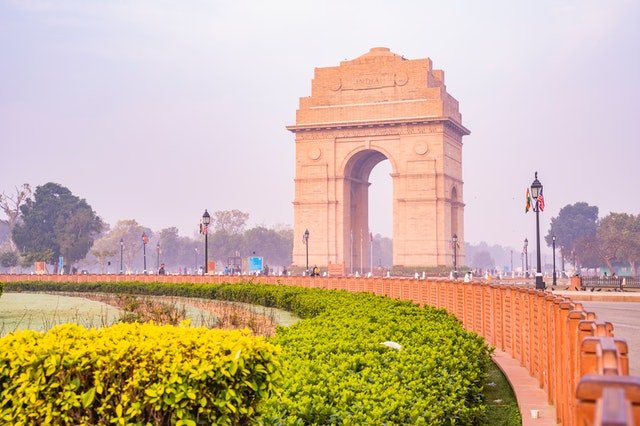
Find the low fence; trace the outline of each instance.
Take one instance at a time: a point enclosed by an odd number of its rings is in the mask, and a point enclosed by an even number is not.
[[[592,290],[590,291],[601,290],[611,290],[620,291],[640,289],[640,279],[636,277],[626,277],[604,276],[582,276],[571,278],[576,281],[573,289]]]
[[[591,290],[591,291],[603,289],[611,289],[619,291],[622,291],[623,287],[623,278],[619,277],[604,277],[595,276],[591,277],[580,277],[580,283],[582,290]]]
[[[573,302],[570,298],[522,287],[459,281],[379,278],[266,277],[218,276],[150,276],[90,275],[57,276],[51,275],[0,275],[0,282],[23,281],[86,282],[116,282],[120,281],[206,283],[228,283],[252,281],[268,284],[277,284],[372,293],[445,309],[458,318],[466,328],[484,337],[488,343],[509,354],[523,366],[547,394],[549,403],[555,405],[557,421],[565,425],[640,424],[640,377],[629,376],[629,356],[626,341],[614,337],[612,324],[598,320],[595,314],[585,310],[582,304]]]

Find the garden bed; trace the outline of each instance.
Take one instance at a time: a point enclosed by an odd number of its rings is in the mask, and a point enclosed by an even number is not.
[[[281,346],[282,380],[275,395],[266,400],[261,421],[266,424],[328,423],[343,424],[470,424],[482,422],[486,408],[483,394],[490,351],[483,339],[465,330],[457,319],[440,309],[421,308],[413,304],[372,295],[281,286],[252,284],[215,285],[211,284],[127,283],[9,283],[6,290],[40,290],[113,292],[123,294],[148,294],[230,300],[286,309],[305,319],[288,328],[280,328],[270,342]]]

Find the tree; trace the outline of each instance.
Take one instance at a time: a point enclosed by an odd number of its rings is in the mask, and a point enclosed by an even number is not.
[[[0,196],[0,208],[4,213],[7,219],[1,222],[6,223],[8,227],[10,244],[12,249],[16,248],[11,236],[14,228],[20,217],[20,209],[32,193],[30,185],[26,183],[19,188],[15,186],[15,195],[7,195],[4,191]]]
[[[12,249],[14,244],[13,243],[11,239],[11,235],[8,224],[4,221],[0,220],[0,248],[2,245],[6,245],[8,249]]]
[[[475,268],[486,269],[493,269],[495,266],[495,262],[491,255],[488,251],[482,250],[484,251],[478,251],[473,257],[471,266]]]
[[[293,237],[293,233],[279,232],[273,229],[268,229],[262,226],[258,226],[248,230],[243,235],[243,248],[245,253],[253,253],[264,258],[265,262],[270,265],[288,266],[292,263]]]
[[[243,236],[240,234],[233,234],[221,229],[209,235],[208,239],[209,247],[209,253],[210,259],[217,259],[224,264],[226,264],[228,258],[235,256],[237,252],[242,256],[248,254],[243,251]]]
[[[63,256],[67,262],[71,264],[85,257],[95,238],[103,228],[103,223],[85,200],[73,195],[69,189],[56,183],[48,183],[37,187],[34,193],[34,199],[28,198],[20,208],[22,220],[15,225],[12,234],[13,239],[21,251],[31,253],[37,258],[49,257],[46,261],[55,262],[59,256]]]
[[[577,243],[583,240],[595,237],[597,229],[598,213],[598,207],[589,205],[584,202],[579,202],[572,205],[567,205],[561,209],[557,217],[551,218],[549,233],[545,236],[545,240],[548,246],[552,246],[552,239],[555,234],[556,238],[556,243],[561,249],[563,256],[567,255],[571,255],[575,266],[580,255],[577,249]],[[580,248],[586,248],[585,244],[580,244]]]
[[[236,209],[233,210],[217,211],[213,213],[211,226],[215,232],[222,231],[232,235],[236,234],[240,234],[244,231],[249,214]]]
[[[633,270],[634,275],[636,276],[637,264],[640,259],[640,216],[636,216],[624,213],[612,213],[600,220],[597,231],[597,235],[600,246],[600,251],[609,261],[604,263],[613,271],[612,265],[613,261],[624,262],[628,263]]]
[[[604,241],[597,235],[593,236],[587,237],[578,240],[575,245],[576,258],[579,266],[579,269],[583,267],[592,268],[598,268],[604,264],[611,270],[613,270],[613,262],[618,251],[616,246],[609,245],[608,242]]]
[[[503,266],[506,268],[511,268],[513,249],[496,244],[490,245],[483,241],[476,244],[465,242],[464,246],[464,250],[466,262],[470,265],[472,265],[472,261],[475,257],[475,255],[483,251],[488,252],[494,263],[501,270]],[[520,250],[516,250],[515,253],[520,253]]]
[[[373,244],[374,268],[379,267],[393,267],[393,242],[391,238],[385,237],[378,233],[374,237],[372,244]]]
[[[6,252],[0,253],[0,265],[5,268],[12,268],[18,265],[19,259],[18,253],[14,251],[8,251]]]
[[[106,241],[104,232],[100,238],[96,240],[91,248],[90,252],[95,258],[101,269],[101,272],[104,273],[109,259],[114,257],[118,253],[118,249],[113,246],[107,239]]]
[[[160,245],[160,254],[161,262],[166,264],[168,269],[170,265],[175,268],[193,264],[194,254],[194,249],[197,248],[197,242],[187,237],[178,236],[178,229],[174,227],[170,227],[160,230],[157,234],[157,241]]]
[[[123,270],[133,270],[135,264],[143,264],[139,261],[135,261],[140,258],[143,250],[142,243],[142,234],[145,233],[150,239],[154,233],[148,228],[142,226],[135,220],[119,220],[111,230],[94,243],[94,250],[101,252],[113,252],[119,263],[119,255],[121,248],[120,241],[123,240]],[[147,249],[148,261],[148,266],[152,255],[148,245]],[[107,256],[103,261],[107,259]]]

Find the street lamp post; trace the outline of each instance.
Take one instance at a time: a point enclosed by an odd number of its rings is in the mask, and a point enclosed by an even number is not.
[[[554,234],[552,237],[553,261],[553,275],[552,284],[555,289],[555,287],[557,282],[556,265],[556,254],[555,256],[556,248],[556,237]]]
[[[510,253],[510,271],[511,273],[514,274],[513,259],[513,250],[511,250]],[[514,276],[512,274],[512,277]]]
[[[528,278],[529,276],[529,272],[528,253],[528,240],[526,237],[524,241],[524,246],[523,250],[525,261],[525,277]]]
[[[372,277],[373,275],[373,236],[372,232],[369,233],[370,247],[370,271]]]
[[[533,182],[531,185],[531,194],[535,201],[536,225],[536,232],[537,254],[536,259],[537,263],[536,267],[536,271],[535,288],[538,290],[545,290],[545,284],[543,280],[541,266],[540,237],[539,223],[540,201],[538,198],[542,196],[542,192],[543,186],[540,182],[537,177],[537,172],[535,172],[535,177]]]
[[[309,267],[309,248],[308,243],[310,234],[308,229],[306,229],[303,235],[303,240],[305,245],[306,253],[306,272],[308,275]]]
[[[159,270],[160,264],[160,246],[159,241],[156,246],[157,258],[157,265],[156,269]]]
[[[453,234],[452,238],[453,254],[453,270],[454,268],[453,274],[454,278],[458,278],[457,263],[457,255],[458,239],[457,234]]]
[[[204,273],[207,274],[208,272],[208,227],[210,223],[211,219],[210,215],[207,210],[206,208],[204,213],[202,217],[203,231],[205,235],[205,258]]]
[[[123,238],[121,238],[120,243],[120,274],[123,274],[123,253],[124,243]]]
[[[143,249],[143,273],[146,274],[147,274],[146,260],[146,245],[148,242],[148,237],[144,231],[143,231],[142,235]]]

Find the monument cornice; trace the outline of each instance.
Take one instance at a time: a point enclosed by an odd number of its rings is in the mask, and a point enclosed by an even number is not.
[[[398,119],[380,120],[365,120],[337,122],[325,122],[286,126],[287,130],[297,134],[298,133],[318,131],[339,130],[344,130],[370,128],[388,128],[399,127],[409,125],[420,125],[442,123],[452,127],[462,135],[469,135],[470,131],[461,124],[449,117],[442,116],[440,117],[415,117]]]

